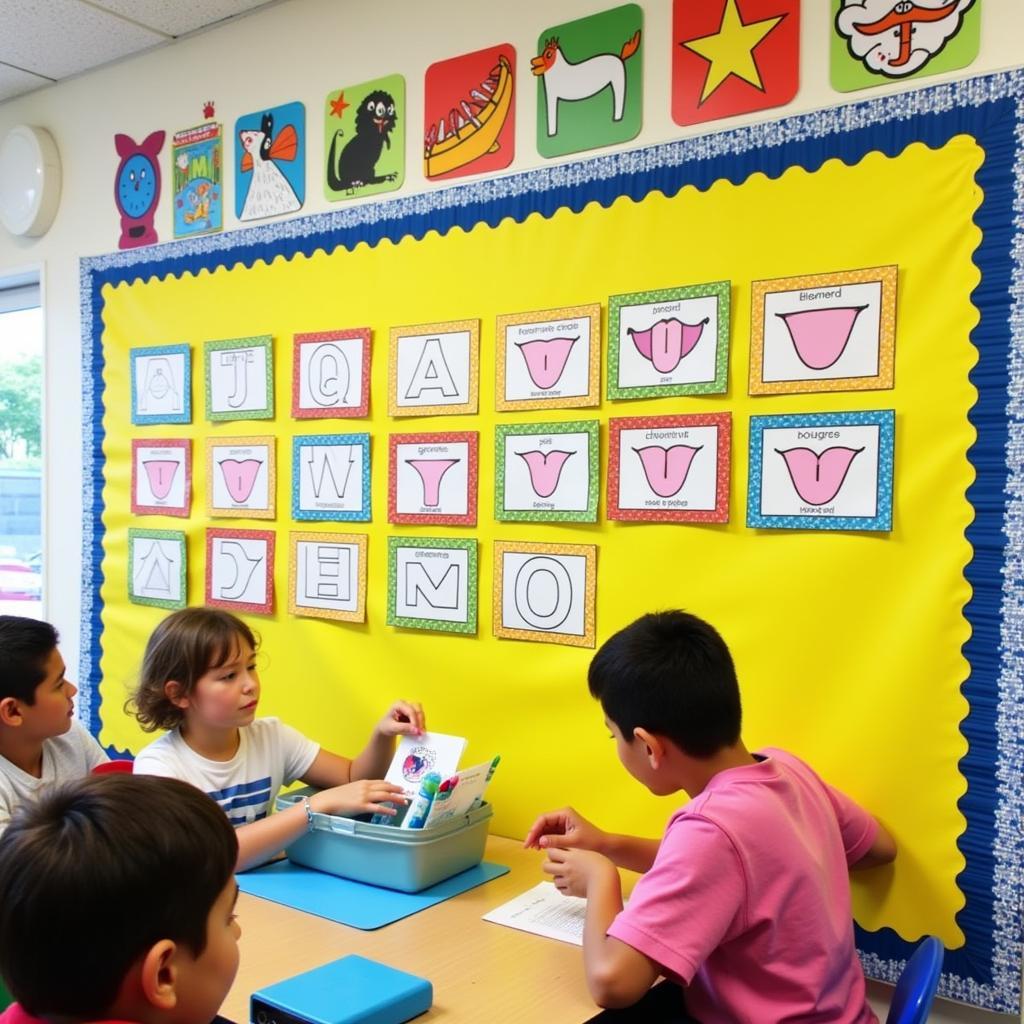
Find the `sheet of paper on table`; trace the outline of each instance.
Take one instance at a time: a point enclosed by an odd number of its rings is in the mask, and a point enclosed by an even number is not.
[[[586,899],[562,895],[551,882],[541,882],[530,890],[484,915],[483,920],[504,925],[554,939],[582,946],[585,917]]]

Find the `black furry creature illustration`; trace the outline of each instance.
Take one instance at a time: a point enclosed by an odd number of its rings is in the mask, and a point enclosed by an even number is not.
[[[353,190],[358,187],[395,180],[397,174],[376,175],[376,166],[385,145],[390,149],[390,135],[397,122],[396,102],[387,91],[377,90],[368,95],[360,104],[355,117],[355,136],[346,143],[339,156],[336,152],[344,132],[338,130],[331,142],[326,171],[328,185],[334,191]]]

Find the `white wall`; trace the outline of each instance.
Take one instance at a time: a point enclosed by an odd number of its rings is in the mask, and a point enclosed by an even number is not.
[[[334,207],[323,199],[319,176],[323,158],[319,111],[328,91],[395,72],[405,74],[407,85],[407,174],[403,194],[430,189],[422,177],[420,149],[424,71],[436,60],[507,41],[516,47],[519,65],[515,171],[541,165],[535,146],[535,109],[528,63],[540,32],[548,26],[615,5],[612,0],[520,0],[509,4],[447,0],[376,0],[372,4],[331,0],[288,0],[207,33],[0,105],[0,138],[12,125],[24,122],[49,128],[60,148],[64,175],[63,195],[55,223],[43,239],[16,240],[0,229],[0,276],[33,265],[43,265],[47,344],[46,399],[46,588],[48,616],[63,633],[62,649],[71,673],[78,670],[81,561],[81,398],[78,259],[116,249],[120,223],[113,203],[114,132],[125,132],[138,140],[159,127],[170,133],[202,121],[202,102],[212,98],[228,135],[237,117],[259,108],[299,99],[307,105],[307,214]],[[638,0],[645,9],[645,129],[629,148],[765,119],[758,115],[682,130],[670,118],[670,0]],[[767,113],[767,119],[871,97],[902,88],[894,85],[842,96],[827,83],[831,0],[803,0],[801,87],[793,104]],[[1024,4],[1019,0],[984,0],[981,53],[974,65],[954,78],[1013,67],[1024,59]],[[156,223],[159,236],[171,239],[168,140],[164,150],[164,192]],[[946,1004],[932,1019],[947,1022],[996,1021],[998,1017]],[[227,229],[237,227],[230,193],[225,214]],[[931,78],[911,84],[920,87],[942,80]],[[230,139],[225,164],[234,157]],[[888,997],[880,986],[882,1006]]]

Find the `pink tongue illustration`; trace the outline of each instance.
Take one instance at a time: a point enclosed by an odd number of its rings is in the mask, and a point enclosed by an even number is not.
[[[558,485],[561,473],[566,462],[573,452],[553,450],[546,452],[537,450],[517,453],[525,462],[529,470],[532,486],[538,497],[547,498],[554,492]]]
[[[695,348],[709,319],[708,317],[696,324],[686,324],[676,319],[660,320],[645,331],[628,330],[637,349],[643,357],[651,361],[659,372],[665,374],[673,372],[681,361]]]
[[[650,488],[659,496],[665,498],[672,497],[680,491],[685,482],[694,457],[703,446],[692,446],[679,444],[666,448],[654,445],[634,450],[639,457]]]
[[[539,389],[549,389],[557,383],[562,374],[575,342],[579,340],[578,336],[573,338],[554,338],[546,340],[534,340],[516,343],[525,361],[530,378]]]
[[[157,499],[163,500],[169,493],[174,480],[179,463],[174,460],[151,460],[143,462],[151,491]]]
[[[255,484],[256,478],[262,464],[261,460],[253,459],[245,460],[222,460],[219,464],[221,468],[228,491],[233,501],[240,503],[245,502],[249,497]]]
[[[810,449],[801,447],[784,450],[775,449],[784,459],[793,485],[801,499],[809,504],[818,506],[828,503],[837,495],[843,484],[853,460],[864,448],[855,449],[843,446],[827,448],[819,455]]]
[[[837,362],[843,353],[850,339],[854,325],[859,315],[867,306],[835,307],[775,314],[785,323],[798,358],[811,369],[820,370],[829,368]]]
[[[431,508],[439,506],[439,492],[442,479],[449,469],[460,461],[459,459],[419,459],[415,460],[408,460],[408,465],[415,469],[420,476],[424,491],[424,505]]]

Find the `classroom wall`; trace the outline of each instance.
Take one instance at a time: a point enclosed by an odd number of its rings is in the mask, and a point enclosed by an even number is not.
[[[288,0],[199,36],[0,105],[0,136],[21,121],[47,127],[55,137],[63,161],[64,187],[56,222],[43,239],[14,239],[0,230],[0,276],[38,265],[43,272],[47,346],[45,412],[45,610],[64,635],[62,647],[71,674],[78,672],[81,562],[81,392],[78,259],[116,249],[119,222],[113,204],[114,132],[124,131],[137,139],[160,127],[169,133],[202,121],[202,103],[212,98],[228,135],[239,114],[297,99],[306,104],[309,129],[306,214],[337,208],[323,198],[318,169],[323,161],[319,108],[327,91],[399,71],[407,78],[407,173],[401,195],[432,189],[422,176],[419,152],[424,71],[433,61],[506,41],[517,47],[520,94],[516,119],[516,157],[510,172],[544,164],[535,147],[535,109],[528,69],[539,33],[547,26],[614,5],[587,0],[521,0],[515,5],[472,4],[455,0],[362,4],[320,0]],[[682,130],[671,121],[669,106],[671,4],[666,0],[643,0],[646,32],[644,129],[630,148],[900,91],[901,84],[846,95],[833,91],[828,82],[828,40],[831,3],[808,0],[803,4],[801,86],[791,105],[761,114]],[[984,0],[981,53],[973,66],[949,77],[963,77],[1016,66],[1024,52],[1024,8],[1018,0]],[[946,1005],[933,1020],[992,1021],[992,1015]],[[156,227],[162,240],[172,237],[167,173]],[[233,191],[224,210],[227,230],[235,228]],[[942,80],[937,76],[908,84],[918,88]],[[161,155],[167,168],[169,141]]]

